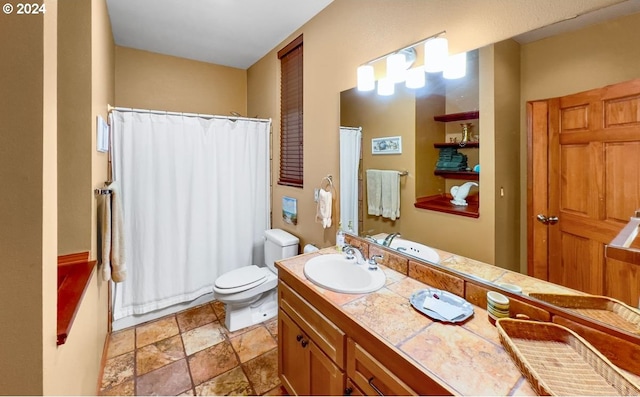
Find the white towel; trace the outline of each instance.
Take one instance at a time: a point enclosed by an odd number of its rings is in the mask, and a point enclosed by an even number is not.
[[[118,182],[112,182],[109,187],[112,190],[111,197],[112,228],[111,233],[111,261],[112,273],[111,275],[114,282],[120,282],[125,280],[127,274],[126,259],[126,254],[123,231],[123,218],[122,207],[120,199],[120,188]]]
[[[319,194],[317,204],[316,222],[321,224],[325,229],[330,227],[332,223],[332,193],[323,189],[319,189]]]
[[[122,209],[119,194],[119,187],[117,183],[113,181],[108,187],[111,191],[111,195],[103,195],[102,198],[100,223],[101,221],[101,245],[102,253],[101,257],[102,267],[102,274],[103,280],[107,281],[111,279],[115,282],[122,282],[126,277],[127,272],[124,239],[122,232],[123,225],[122,214]]]
[[[386,170],[380,171],[381,175],[381,209],[382,207],[381,215],[392,220],[399,218],[400,214],[400,176],[397,170]]]
[[[101,255],[102,276],[103,280],[107,281],[111,279],[111,266],[110,262],[111,246],[111,199],[110,195],[107,194],[98,196],[99,225],[101,244],[100,243]]]
[[[377,216],[381,215],[381,201],[382,197],[381,184],[381,179],[382,171],[373,169],[366,170],[367,182],[367,194],[368,214]]]

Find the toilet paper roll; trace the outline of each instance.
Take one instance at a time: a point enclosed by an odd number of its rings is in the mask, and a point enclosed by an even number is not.
[[[319,251],[318,247],[312,244],[308,244],[304,246],[303,252],[305,253],[309,253]]]

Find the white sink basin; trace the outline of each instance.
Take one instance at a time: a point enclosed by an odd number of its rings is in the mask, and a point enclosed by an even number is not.
[[[319,286],[333,291],[343,293],[358,294],[374,292],[384,286],[386,279],[384,272],[380,269],[376,270],[368,270],[368,264],[356,264],[355,259],[351,260],[347,260],[344,255],[338,254],[328,254],[315,257],[306,262],[304,269],[304,274],[310,281]]]
[[[433,249],[425,245],[415,242],[403,239],[396,237],[391,243],[390,247],[398,251],[424,260],[436,264],[440,262],[440,258],[437,252]]]

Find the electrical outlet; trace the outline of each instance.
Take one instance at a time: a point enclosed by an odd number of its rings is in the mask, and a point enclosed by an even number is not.
[[[319,188],[315,188],[314,191],[314,202],[318,202],[319,198]]]

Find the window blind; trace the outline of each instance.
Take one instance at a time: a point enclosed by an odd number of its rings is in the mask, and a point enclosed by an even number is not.
[[[281,63],[281,92],[280,165],[279,184],[298,187],[303,187],[303,44],[301,35],[277,53]]]

